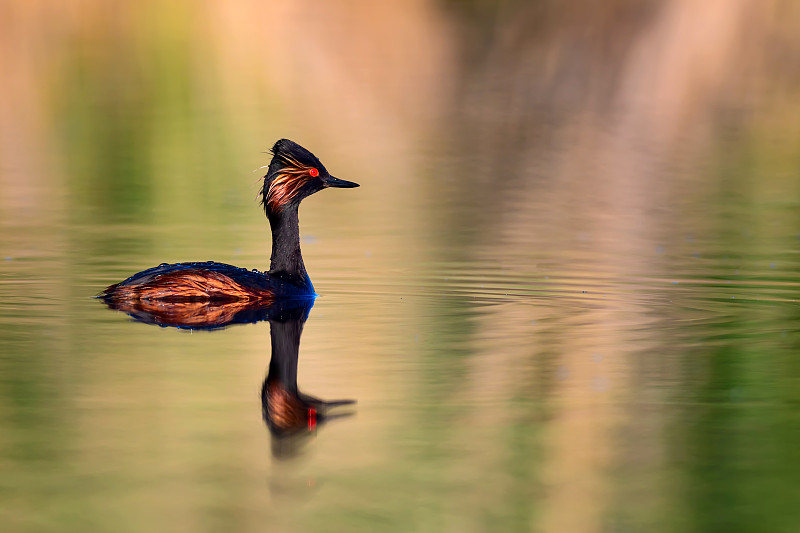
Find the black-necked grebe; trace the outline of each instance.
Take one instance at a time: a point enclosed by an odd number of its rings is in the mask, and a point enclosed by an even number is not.
[[[107,301],[156,300],[168,302],[207,301],[257,301],[268,302],[275,299],[314,296],[314,288],[305,268],[300,250],[298,208],[303,198],[328,187],[351,188],[359,184],[333,177],[312,153],[290,140],[280,139],[272,148],[273,156],[263,183],[261,197],[272,231],[272,252],[269,272],[263,273],[213,261],[165,264],[142,271],[119,283],[109,286],[99,296]]]

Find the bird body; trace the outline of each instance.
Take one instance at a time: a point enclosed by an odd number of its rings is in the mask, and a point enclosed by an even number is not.
[[[257,300],[266,303],[274,299],[277,293],[288,295],[294,291],[294,295],[301,296],[308,294],[293,284],[280,284],[266,273],[211,261],[205,262],[188,262],[172,264],[163,264],[140,272],[121,282],[110,286],[103,292],[119,299],[159,300],[175,302],[208,300],[222,303],[241,300]]]
[[[287,139],[280,139],[272,148],[273,157],[262,187],[261,199],[272,230],[272,250],[270,271],[262,272],[211,261],[164,264],[142,271],[121,282],[107,287],[99,296],[109,301],[218,302],[249,301],[266,304],[277,299],[298,298],[314,298],[315,292],[305,268],[300,249],[298,207],[303,198],[328,187],[351,188],[358,184],[333,177],[313,154],[301,146]]]

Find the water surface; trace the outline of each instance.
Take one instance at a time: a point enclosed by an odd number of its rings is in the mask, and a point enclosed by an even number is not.
[[[782,2],[701,7],[675,1],[646,9],[617,1],[591,12],[421,2],[411,6],[308,9],[288,1],[276,15],[258,7],[178,6],[155,18],[142,6],[48,12],[19,5],[10,8],[11,32],[3,32],[18,54],[0,53],[19,75],[1,94],[16,103],[0,121],[3,134],[0,235],[0,518],[4,531],[797,531],[800,470],[800,326],[800,160],[796,21]],[[307,430],[289,454],[279,454],[262,416],[261,389],[270,361],[270,324],[264,321],[209,331],[144,325],[92,298],[107,285],[161,262],[216,260],[258,270],[268,267],[269,231],[255,196],[271,142],[285,135],[311,148],[335,175],[361,183],[359,190],[326,190],[306,200],[300,210],[303,253],[318,294],[299,343],[298,388],[320,399],[356,398],[353,414]],[[287,51],[287,38],[301,29],[306,38]]]

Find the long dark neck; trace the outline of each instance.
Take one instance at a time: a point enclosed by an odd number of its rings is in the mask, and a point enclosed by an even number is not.
[[[300,246],[298,209],[298,205],[291,205],[277,213],[269,213],[268,218],[270,222],[272,234],[272,246],[270,270],[270,276],[299,285],[305,285],[309,281],[302,257]]]

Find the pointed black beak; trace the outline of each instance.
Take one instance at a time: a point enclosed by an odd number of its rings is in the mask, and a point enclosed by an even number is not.
[[[329,175],[328,177],[323,180],[325,187],[350,188],[359,187],[359,184],[353,182],[340,179]]]

